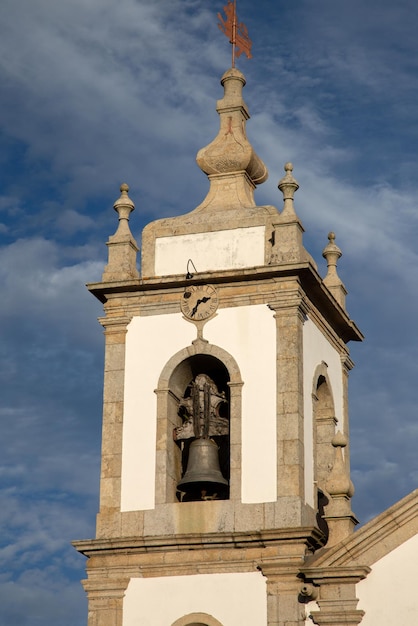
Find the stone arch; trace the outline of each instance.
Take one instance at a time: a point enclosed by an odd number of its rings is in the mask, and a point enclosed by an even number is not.
[[[173,623],[172,626],[222,626],[221,622],[220,622],[212,616],[208,614],[204,613],[193,613],[188,615],[187,615],[180,618]]]
[[[237,442],[241,442],[241,397],[242,381],[239,368],[234,358],[225,350],[202,339],[198,339],[171,357],[161,371],[156,391],[157,397],[156,504],[177,501],[176,488],[181,472],[181,452],[173,440],[173,430],[182,423],[178,415],[179,401],[191,379],[193,372],[197,373],[197,366],[208,369],[208,374],[227,391],[229,406],[230,434],[228,467],[230,471],[229,482],[230,480],[229,498],[234,499],[240,497],[241,471],[241,461]]]
[[[314,479],[317,483],[319,488],[323,489],[333,463],[334,455],[331,440],[335,434],[337,421],[335,416],[335,412],[332,388],[327,371],[328,367],[326,363],[322,362],[316,369],[314,373],[312,395],[313,400],[314,454]]]
[[[322,517],[325,506],[328,500],[325,485],[334,461],[334,451],[331,441],[335,434],[336,430],[337,418],[336,420],[332,388],[328,374],[328,365],[323,361],[316,369],[314,374],[313,381],[312,395],[313,403],[313,453],[314,479],[316,486],[318,517],[318,525],[327,533],[326,527]]]

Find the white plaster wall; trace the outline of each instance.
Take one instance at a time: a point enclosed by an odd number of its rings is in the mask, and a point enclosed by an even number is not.
[[[244,384],[242,408],[242,501],[247,503],[274,501],[277,493],[276,484],[276,350],[275,323],[272,312],[264,305],[221,309],[215,318],[207,323],[204,330],[204,337],[211,343],[229,352],[238,364]],[[128,327],[126,346],[121,501],[121,511],[153,509],[155,505],[155,451],[156,429],[156,397],[155,390],[163,367],[172,356],[189,345],[196,336],[195,326],[184,320],[180,314],[165,315],[133,318]]]
[[[276,383],[276,326],[272,311],[265,305],[256,305],[221,310],[220,315],[212,321],[205,331],[205,337],[212,343],[218,344],[232,355],[237,361],[244,384],[242,390],[242,502],[255,503],[277,501],[277,468]]]
[[[191,343],[197,334],[193,325],[184,321],[180,314],[133,318],[128,326],[126,341],[123,432],[122,449],[121,505],[121,511],[154,509],[155,503],[156,426],[157,397],[154,391],[157,387],[160,374],[164,366],[173,355]]]
[[[371,573],[362,581],[356,587],[359,603],[357,608],[366,611],[360,626],[402,626],[418,624],[418,606],[416,586],[416,570],[418,559],[418,534],[410,539],[388,554],[373,565]]]
[[[124,598],[123,611],[123,626],[170,626],[179,618],[192,613],[208,613],[225,626],[241,626],[245,624],[261,626],[267,626],[267,609],[266,580],[261,573],[237,573],[235,574],[206,574],[177,577],[149,578],[144,579],[138,578],[131,579]]]
[[[315,498],[313,482],[314,478],[313,455],[313,408],[312,395],[315,370],[322,361],[328,365],[327,371],[334,403],[335,415],[339,423],[336,428],[343,430],[343,387],[342,366],[339,354],[313,322],[308,318],[305,322],[303,328],[303,366],[304,388],[304,443],[305,465],[305,501],[312,506],[315,504]]]
[[[162,237],[156,239],[155,250],[155,274],[160,276],[176,274],[186,274],[187,263],[190,258],[199,272],[206,271],[248,267],[264,265],[265,235],[265,226],[259,226],[212,232]]]

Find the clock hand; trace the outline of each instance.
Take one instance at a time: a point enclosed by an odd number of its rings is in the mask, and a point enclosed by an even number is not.
[[[208,301],[212,298],[211,297],[207,297],[205,296],[204,298],[198,299],[195,305],[190,314],[190,317],[193,317],[196,313],[200,304]]]

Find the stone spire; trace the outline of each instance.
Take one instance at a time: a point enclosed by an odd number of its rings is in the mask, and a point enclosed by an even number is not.
[[[336,544],[353,532],[354,526],[358,523],[351,509],[351,499],[354,494],[354,487],[349,475],[342,451],[347,445],[347,439],[345,435],[338,431],[331,442],[334,448],[334,463],[325,486],[326,490],[330,497],[324,518],[327,522],[329,530],[328,547]]]
[[[114,210],[119,214],[119,222],[118,227],[114,235],[109,237],[107,244],[108,248],[108,263],[105,267],[102,278],[103,282],[109,282],[133,279],[139,278],[139,273],[136,266],[136,256],[139,249],[137,244],[129,228],[129,215],[135,208],[134,204],[128,195],[129,186],[125,183],[120,186],[121,195],[114,205]]]
[[[345,309],[345,300],[347,293],[346,289],[337,272],[337,265],[338,259],[342,256],[342,252],[335,243],[335,233],[331,232],[328,235],[329,244],[324,249],[322,255],[326,259],[328,271],[326,276],[323,281],[324,283],[331,292],[341,307]]]
[[[210,190],[204,201],[196,210],[208,209],[212,211],[223,211],[230,208],[237,209],[255,207],[253,195],[255,186],[265,181],[268,175],[267,169],[265,165],[255,152],[246,135],[246,122],[250,116],[242,95],[242,90],[246,83],[244,76],[237,68],[231,68],[222,76],[221,83],[224,88],[224,97],[217,102],[217,111],[220,117],[220,129],[218,135],[210,144],[199,151],[196,158],[199,167],[208,175],[210,182]]]

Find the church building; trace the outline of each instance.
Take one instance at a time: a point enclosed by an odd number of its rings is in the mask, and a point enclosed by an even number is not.
[[[234,66],[222,76],[223,97],[217,103],[221,129],[213,141],[197,153],[197,164],[210,180],[210,190],[201,204],[183,215],[150,222],[142,232],[140,272],[137,268],[138,245],[131,233],[129,219],[135,207],[125,183],[114,206],[120,222],[108,242],[108,261],[101,280],[88,288],[104,305],[105,362],[100,506],[95,539],[73,542],[87,560],[88,626],[302,626],[313,623],[322,626],[400,626],[417,622],[413,570],[418,554],[418,491],[356,531],[357,520],[351,506],[348,380],[353,366],[347,345],[364,337],[345,309],[346,290],[336,271],[341,252],[333,232],[325,236],[320,269],[303,244],[303,227],[293,204],[298,185],[289,162],[278,185],[284,201],[280,208],[256,205],[253,191],[268,178],[266,167],[245,135],[249,112],[243,99],[244,75]]]

